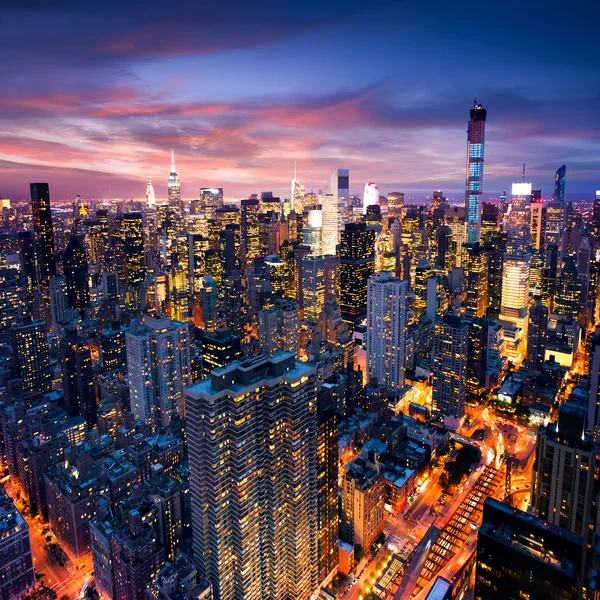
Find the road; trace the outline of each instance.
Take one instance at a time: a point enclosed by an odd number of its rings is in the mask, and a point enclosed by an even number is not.
[[[22,500],[16,500],[16,490],[8,481],[4,485],[7,492],[13,499],[29,526],[33,558],[36,574],[43,575],[45,584],[56,592],[59,600],[64,596],[71,600],[78,597],[87,578],[93,570],[91,559],[79,564],[80,569],[71,561],[67,559],[63,567],[47,548],[47,544],[41,532],[44,527],[38,517],[31,517],[24,513],[24,508]]]

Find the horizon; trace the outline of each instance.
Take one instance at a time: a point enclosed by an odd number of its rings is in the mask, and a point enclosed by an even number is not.
[[[495,194],[520,180],[522,164],[527,163],[527,178],[544,193],[551,193],[555,168],[567,163],[567,194],[591,198],[600,185],[600,72],[592,17],[558,2],[548,2],[542,10],[510,0],[500,7],[438,2],[425,6],[384,1],[285,5],[274,3],[252,8],[235,0],[227,6],[200,6],[183,1],[174,2],[166,15],[162,3],[148,1],[142,10],[110,1],[91,6],[64,0],[55,5],[25,7],[9,1],[0,9],[5,87],[0,94],[0,195],[26,199],[29,181],[48,181],[56,198],[143,196],[148,176],[153,179],[157,196],[164,197],[172,148],[186,197],[201,187],[223,187],[226,194],[239,197],[268,188],[281,195],[289,187],[295,163],[305,187],[323,188],[334,168],[350,168],[351,192],[360,193],[365,182],[376,181],[381,190],[425,194],[440,188],[455,196],[464,193],[467,121],[474,97],[488,110],[483,196]],[[36,28],[44,32],[34,44],[21,43]]]

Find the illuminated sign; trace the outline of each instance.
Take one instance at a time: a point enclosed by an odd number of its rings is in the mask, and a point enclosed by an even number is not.
[[[521,183],[512,183],[512,196],[526,196],[531,195],[532,184],[523,182]]]

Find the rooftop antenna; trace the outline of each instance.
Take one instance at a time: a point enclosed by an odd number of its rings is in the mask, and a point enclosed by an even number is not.
[[[525,182],[525,170],[526,166],[524,162],[523,164],[522,175],[522,181]]]
[[[475,97],[473,101],[474,106],[477,106],[477,100]]]

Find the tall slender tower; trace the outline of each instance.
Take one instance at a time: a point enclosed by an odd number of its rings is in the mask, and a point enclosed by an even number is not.
[[[183,208],[181,198],[180,178],[175,169],[174,158],[174,151],[172,151],[172,157],[171,170],[168,177],[168,203],[170,208],[174,210],[177,215],[181,217],[183,212]]]
[[[148,207],[154,207],[156,203],[155,194],[153,186],[151,180],[151,178],[148,178],[146,197]]]
[[[38,264],[39,278],[38,280],[44,288],[48,287],[50,277],[56,276],[56,262],[54,246],[54,236],[51,213],[49,191],[49,187],[47,183],[31,183],[30,186],[34,232],[34,239],[36,250]]]
[[[479,241],[480,219],[480,204],[482,192],[484,160],[485,127],[487,112],[483,107],[475,101],[474,107],[470,112],[470,120],[468,126],[467,153],[466,182],[466,196],[465,207],[467,226],[467,243],[473,243]]]
[[[408,286],[406,281],[394,277],[388,272],[383,271],[376,275],[372,275],[368,280],[367,301],[367,338],[366,342],[367,364],[367,372],[369,379],[375,377],[379,383],[386,385],[390,392],[398,392],[405,384],[406,317]]]

